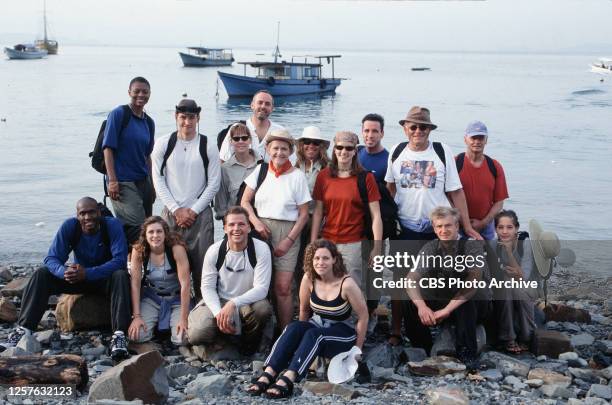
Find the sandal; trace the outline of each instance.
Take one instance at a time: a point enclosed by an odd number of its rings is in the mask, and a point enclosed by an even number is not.
[[[506,343],[505,343],[503,347],[504,351],[510,354],[519,354],[523,352],[524,350],[514,341],[510,341]]]
[[[245,390],[249,395],[254,396],[259,396],[269,388],[274,380],[274,376],[264,371],[262,374],[257,377],[253,377],[251,380],[252,385]],[[267,378],[268,382],[259,380],[263,377]]]
[[[267,398],[272,399],[282,399],[291,397],[293,393],[294,382],[284,375],[280,375],[277,380],[281,380],[287,385],[280,385],[276,383],[269,387],[265,394]],[[268,392],[272,389],[278,390],[278,393]]]
[[[400,345],[404,342],[403,341],[401,334],[389,334],[388,336],[388,340],[387,340],[390,345],[395,347]],[[395,343],[392,342],[392,338],[393,340]]]

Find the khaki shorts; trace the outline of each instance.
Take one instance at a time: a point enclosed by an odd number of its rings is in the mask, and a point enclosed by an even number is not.
[[[278,257],[272,256],[273,262],[273,270],[275,271],[294,272],[298,257],[300,248],[300,236],[298,235],[295,242],[284,256]],[[259,219],[271,230],[271,242],[273,247],[278,245],[279,242],[287,237],[295,224],[295,221],[287,221],[264,218]]]

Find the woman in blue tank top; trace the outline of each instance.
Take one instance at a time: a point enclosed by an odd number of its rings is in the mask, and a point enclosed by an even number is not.
[[[306,249],[304,259],[304,275],[300,288],[300,309],[299,320],[291,322],[273,345],[272,351],[264,363],[264,372],[246,391],[252,395],[266,394],[269,398],[285,398],[292,395],[294,383],[302,379],[317,356],[331,358],[356,346],[361,349],[365,339],[368,320],[368,312],[363,294],[354,280],[348,275],[342,259],[334,243],[323,239],[319,239],[312,242]],[[356,324],[350,315],[354,311],[357,318]]]
[[[152,338],[155,326],[160,330],[171,329],[171,340],[173,344],[178,345],[185,344],[187,339],[188,317],[190,306],[190,270],[185,245],[178,234],[170,232],[168,224],[159,215],[145,219],[138,242],[134,245],[131,256],[131,294],[133,311],[132,322],[128,331],[129,338],[133,341],[140,342],[148,341]]]

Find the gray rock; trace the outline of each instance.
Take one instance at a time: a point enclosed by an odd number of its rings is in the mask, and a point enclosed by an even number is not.
[[[574,368],[570,367],[568,370],[571,375],[575,378],[578,378],[587,382],[591,383],[591,384],[600,382],[599,381],[599,377],[597,377],[593,371],[594,370],[588,369]]]
[[[381,344],[383,345],[378,345],[366,353],[364,360],[368,363],[371,368],[376,366],[386,368],[391,368],[396,366],[399,361],[399,353],[396,354],[396,350],[388,344]]]
[[[43,329],[54,329],[57,325],[57,320],[55,316],[55,314],[53,310],[47,310],[43,315],[39,324]]]
[[[530,379],[525,381],[525,384],[532,388],[537,388],[541,387],[544,383],[544,381],[540,379]]]
[[[113,368],[112,367],[111,365],[105,365],[97,364],[93,366],[93,370],[98,373],[102,373]]]
[[[538,379],[543,380],[545,384],[558,385],[564,387],[568,387],[571,383],[571,377],[566,376],[556,372],[541,368],[535,368],[530,371],[528,375],[528,379]]]
[[[394,373],[394,368],[386,368],[375,366],[371,368],[370,372],[373,379],[380,379],[389,380],[390,378]]]
[[[539,362],[547,361],[548,360],[548,356],[544,355],[539,355],[541,356],[537,356],[536,359]]]
[[[141,399],[145,403],[161,404],[166,402],[169,394],[169,386],[165,368],[163,367],[164,359],[158,351],[152,351],[134,356],[122,362],[118,365],[106,371],[98,377],[90,387],[87,402],[91,403],[101,399],[111,399],[128,400]]]
[[[592,384],[587,394],[587,397],[594,397],[601,398],[607,400],[612,400],[612,387],[606,385],[598,384]]]
[[[573,393],[566,388],[559,385],[551,384],[546,384],[539,388],[542,393],[546,396],[553,398],[563,398],[567,399],[574,396]]]
[[[562,325],[562,327],[566,330],[570,332],[580,332],[581,330],[580,326],[575,323],[569,322],[563,322]]]
[[[166,372],[169,377],[174,379],[185,376],[190,375],[196,376],[199,372],[199,368],[190,365],[186,363],[177,363],[175,364],[171,364],[166,367]]]
[[[503,378],[503,374],[497,369],[487,369],[487,370],[480,372],[480,375],[489,381],[501,381]]]
[[[54,330],[45,330],[43,331],[34,333],[34,335],[40,344],[49,344],[51,340],[51,338],[55,332]]]
[[[595,343],[595,348],[601,351],[605,354],[610,355],[612,355],[612,340],[600,340]]]
[[[451,386],[434,388],[427,391],[426,395],[429,405],[469,405],[470,401],[468,395],[458,386],[449,385]]]
[[[185,394],[203,398],[214,397],[221,397],[229,395],[233,388],[230,378],[223,375],[217,374],[215,375],[200,375],[193,381],[189,383],[185,389]]]
[[[546,325],[545,325],[547,329],[558,329],[560,326],[558,322],[554,321],[551,321],[547,322]]]
[[[223,347],[218,350],[214,350],[213,347],[202,345],[197,346],[192,346],[192,350],[194,354],[204,361],[236,360],[241,360],[242,358],[236,347],[232,345],[228,345]]]
[[[17,344],[17,346],[25,351],[33,354],[41,352],[42,350],[41,344],[38,341],[34,335],[24,335]]]
[[[104,346],[99,346],[95,347],[87,348],[81,350],[82,355],[85,356],[91,356],[95,358],[99,357],[100,356],[106,352],[107,348]]]
[[[7,357],[24,356],[28,356],[33,354],[26,351],[19,347],[16,346],[14,347],[7,348],[7,349],[0,353],[0,357]]]
[[[264,361],[254,360],[251,365],[251,369],[254,375],[257,375],[262,372],[264,367]]]
[[[4,322],[11,323],[15,322],[18,318],[17,312],[17,308],[13,302],[9,299],[5,297],[0,297],[0,322]]]
[[[482,362],[490,364],[500,370],[503,375],[512,375],[526,378],[530,369],[529,363],[522,361],[498,352],[491,351],[486,353],[482,357]]]
[[[0,281],[5,282],[10,282],[13,278],[13,276],[9,268],[5,267],[1,267],[3,268],[0,268]]]
[[[509,375],[504,378],[503,382],[508,385],[512,386],[515,390],[521,390],[527,388],[527,384],[523,383],[520,379],[515,376],[511,375]]]
[[[428,356],[425,350],[421,348],[410,347],[408,348],[404,348],[403,350],[403,354],[406,358],[407,360],[405,361],[410,362],[408,361],[416,362],[425,360]]]
[[[573,360],[578,360],[579,358],[578,354],[574,352],[566,352],[559,355],[559,360],[564,360],[568,361]]]
[[[412,374],[426,376],[431,376],[452,374],[465,371],[466,367],[454,358],[445,356],[438,356],[429,358],[421,362],[409,362],[408,366]]]
[[[612,312],[612,299],[606,299],[603,304],[604,308],[607,312]]]
[[[431,351],[431,357],[442,355],[451,356],[456,356],[455,341],[455,330],[448,324],[444,324],[441,331],[434,341]],[[478,352],[480,353],[486,343],[486,333],[484,328],[481,324],[476,326],[477,348]]]
[[[131,401],[112,400],[110,399],[104,399],[102,400],[98,400],[93,404],[98,405],[143,405],[143,401],[139,399],[138,399]]]
[[[360,395],[358,391],[349,387],[342,385],[334,384],[327,382],[319,382],[307,381],[303,387],[304,394],[308,393],[316,395],[336,395],[348,401],[352,399],[356,398]]]
[[[609,380],[612,380],[612,366],[610,366],[600,371],[601,375],[605,378]]]
[[[19,277],[21,278],[16,278],[11,281],[1,290],[0,289],[0,294],[5,297],[21,297],[24,289],[29,281],[30,277]]]
[[[573,347],[589,346],[590,345],[595,341],[595,338],[591,335],[587,333],[584,333],[580,334],[571,336],[570,340]]]

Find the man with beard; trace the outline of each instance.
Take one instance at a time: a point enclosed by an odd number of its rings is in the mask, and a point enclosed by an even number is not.
[[[265,142],[262,141],[266,135],[274,130],[283,129],[283,127],[275,123],[268,118],[274,109],[274,101],[272,96],[267,90],[260,90],[254,94],[250,107],[253,113],[246,121],[246,125],[251,133],[252,141],[252,148],[258,156],[255,157],[258,159],[264,159],[267,163],[270,157],[266,155]],[[220,148],[220,159],[224,162],[229,160],[233,153],[230,143],[229,134],[227,134]]]
[[[7,341],[0,345],[6,348],[15,346],[24,335],[30,335],[35,331],[47,307],[49,295],[70,294],[95,294],[104,295],[110,298],[111,325],[114,332],[111,344],[111,355],[115,360],[128,356],[125,333],[129,327],[131,310],[129,276],[126,269],[127,259],[127,246],[121,223],[116,218],[102,216],[97,201],[90,197],[84,197],[79,200],[76,207],[76,218],[69,218],[62,224],[55,237],[44,260],[45,266],[39,268],[35,271],[23,292],[21,311],[17,327],[8,337]],[[71,251],[73,259],[69,261]]]

